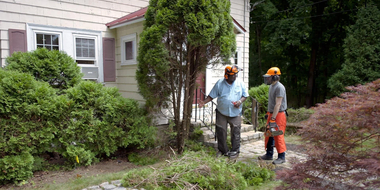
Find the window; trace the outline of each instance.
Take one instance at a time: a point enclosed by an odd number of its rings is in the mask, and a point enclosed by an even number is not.
[[[78,64],[95,64],[96,58],[96,53],[95,38],[77,37],[75,37],[75,57]]]
[[[137,64],[136,59],[136,35],[135,33],[130,35],[124,36],[121,39],[121,45],[120,43],[121,51],[121,65],[124,65]]]
[[[36,41],[37,48],[42,48],[44,47],[49,50],[59,50],[59,35],[55,34],[46,34],[36,33],[36,37],[37,43]]]
[[[238,52],[236,52],[234,58],[234,64],[237,65],[238,65]]]
[[[32,24],[28,23],[27,26],[27,50],[32,51],[44,47],[48,49],[63,51],[73,58],[81,68],[85,79],[95,79],[99,82],[104,82],[103,65],[102,32],[100,31],[88,30],[72,28],[51,26]]]

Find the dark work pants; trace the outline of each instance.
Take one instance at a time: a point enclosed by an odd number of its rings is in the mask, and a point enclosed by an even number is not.
[[[225,154],[228,152],[228,148],[226,140],[227,140],[227,124],[229,124],[231,129],[231,141],[232,147],[231,152],[239,152],[240,147],[241,117],[241,116],[234,117],[230,117],[222,115],[217,109],[216,112],[216,132],[218,144],[218,150]]]

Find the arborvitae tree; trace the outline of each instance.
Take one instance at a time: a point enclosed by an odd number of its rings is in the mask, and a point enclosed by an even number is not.
[[[370,4],[366,7],[364,7],[359,10],[357,20],[355,24],[348,28],[348,34],[345,40],[344,49],[345,57],[345,61],[340,70],[329,79],[328,85],[332,93],[338,95],[345,90],[345,87],[351,85],[362,84],[373,81],[380,78],[380,32],[380,11],[374,4]]]
[[[236,48],[235,35],[233,31],[233,25],[230,13],[230,1],[226,0],[214,0],[210,1],[194,0],[151,0],[145,16],[144,31],[141,36],[138,53],[138,69],[136,75],[140,92],[146,100],[146,106],[153,108],[158,108],[164,105],[168,102],[173,106],[174,116],[174,120],[177,131],[177,138],[178,152],[182,154],[184,146],[184,140],[188,134],[190,123],[192,108],[192,103],[196,80],[198,73],[205,70],[207,65],[212,64],[227,63],[232,54]],[[181,119],[181,111],[183,108],[183,115]]]

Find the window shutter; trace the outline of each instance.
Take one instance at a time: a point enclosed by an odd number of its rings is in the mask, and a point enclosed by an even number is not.
[[[113,38],[103,38],[103,64],[104,78],[104,82],[115,82],[116,80],[116,76],[115,57],[115,39]]]
[[[9,55],[12,55],[12,53],[18,51],[22,52],[26,52],[27,50],[27,44],[26,31],[24,30],[10,29],[8,30],[9,40]]]

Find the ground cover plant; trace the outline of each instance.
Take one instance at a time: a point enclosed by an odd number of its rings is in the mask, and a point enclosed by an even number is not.
[[[191,151],[187,151],[181,156],[174,156],[170,159],[166,160],[166,164],[156,167],[148,167],[141,169],[131,170],[124,175],[122,182],[124,187],[129,187],[151,189],[244,189],[250,186],[256,186],[274,179],[274,172],[267,169],[258,167],[256,164],[248,164],[241,162],[230,162],[225,158],[216,159],[214,155],[210,155],[203,151],[199,151],[195,152]]]
[[[341,96],[333,98],[325,103],[313,108],[315,112],[307,122],[304,128],[299,131],[303,142],[303,146],[307,149],[308,158],[306,162],[293,165],[293,170],[284,170],[278,173],[278,178],[285,182],[284,189],[304,188],[309,189],[334,189],[338,183],[341,188],[351,189],[360,188],[373,188],[375,189],[380,187],[380,167],[380,143],[379,139],[380,133],[380,78],[379,80],[362,85],[346,87],[349,92],[341,94]]]

